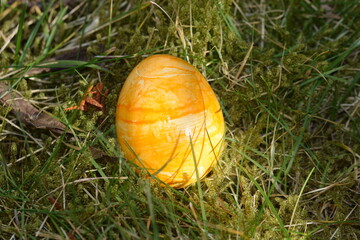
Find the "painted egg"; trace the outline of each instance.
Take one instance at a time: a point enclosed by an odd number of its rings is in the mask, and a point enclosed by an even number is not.
[[[218,160],[223,148],[225,127],[221,107],[211,87],[198,70],[188,63],[176,57],[168,55],[153,55],[140,62],[132,71],[123,85],[118,101],[116,112],[116,126],[117,136],[125,158],[131,161],[162,181],[175,188],[181,188],[189,185],[204,177],[212,168]]]

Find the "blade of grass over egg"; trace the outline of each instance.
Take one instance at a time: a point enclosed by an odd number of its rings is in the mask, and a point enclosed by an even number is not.
[[[193,143],[191,135],[189,135],[189,139],[192,153],[194,164],[195,172],[197,181],[196,181],[198,193],[199,195],[200,206],[201,210],[202,218],[203,223],[206,224],[207,222],[206,212],[204,204],[203,192],[201,187],[200,178],[199,174],[197,161]],[[207,230],[206,226],[204,226],[205,228],[205,236],[206,236],[208,231]]]
[[[168,161],[158,169],[155,173],[151,174],[146,167],[143,162],[138,156],[137,154],[126,140],[124,140],[126,145],[128,149],[132,152],[133,156],[135,156],[136,160],[142,165],[141,168],[146,170],[147,174],[151,177],[152,180],[162,184],[166,185],[166,186],[171,188],[168,184],[162,181],[156,177],[157,174],[161,172],[172,159],[172,157],[171,155]],[[176,144],[172,153],[173,155],[175,152],[176,148],[177,144]]]
[[[149,175],[152,179],[153,180],[165,185],[175,194],[182,199],[183,199],[188,202],[193,202],[191,203],[195,205],[194,206],[198,207],[197,204],[190,199],[174,188],[171,187],[166,183],[162,181],[157,178],[156,177],[157,174],[162,171],[162,170],[166,165],[170,160],[171,162],[172,156],[162,167],[153,174],[148,173],[150,174]],[[142,162],[137,155],[130,145],[129,145],[127,141],[125,141],[126,144],[129,149],[140,163],[142,163]],[[174,154],[179,140],[180,138],[178,138],[177,142],[174,147],[174,149],[171,156]],[[147,168],[143,165],[142,167],[145,169]],[[201,189],[200,190],[202,193]],[[178,136],[180,137],[180,135]],[[201,202],[200,203],[201,205]],[[205,216],[206,218],[206,215]]]
[[[158,173],[159,174],[168,164],[169,163],[176,157],[176,150],[179,143],[180,137],[180,132],[179,134],[175,144],[174,145],[173,149],[169,157],[169,158],[166,163],[162,165],[161,168],[159,168],[153,175],[152,173],[152,178],[154,179]],[[159,179],[156,179],[159,181],[163,183],[164,184],[169,185],[163,182]]]
[[[198,207],[196,203],[195,203],[190,199],[188,198],[183,194],[177,190],[171,187],[167,184],[156,178],[156,174],[160,172],[165,166],[162,166],[157,172],[153,174],[149,174],[150,177],[155,181],[160,182],[168,187],[168,189],[169,189],[181,199],[182,199],[187,202],[191,202],[197,207]],[[102,134],[99,132],[97,140],[93,143],[95,144],[98,141],[102,140],[106,145],[111,145],[104,136],[108,135],[107,134],[112,132],[115,128],[115,126],[113,126],[112,129],[110,129],[103,134]],[[139,158],[137,155],[128,143],[125,141],[130,150],[138,160],[140,162]],[[129,168],[128,164],[124,164],[125,167],[137,178],[139,178],[139,176]],[[117,157],[121,157],[118,152],[114,149],[113,150],[114,152]],[[132,162],[127,161],[127,163],[133,164],[135,166]],[[175,152],[175,148],[174,151],[172,152]],[[170,161],[171,159],[167,160]],[[142,167],[145,168],[145,166]]]

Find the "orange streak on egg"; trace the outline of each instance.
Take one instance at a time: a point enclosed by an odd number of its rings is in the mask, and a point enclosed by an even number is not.
[[[193,66],[178,58],[168,55],[155,55],[145,59],[134,68],[125,82],[120,94],[116,111],[116,126],[118,139],[126,159],[132,161],[139,166],[147,169],[151,175],[156,173],[157,178],[175,188],[185,187],[197,181],[195,167],[197,167],[200,178],[204,177],[216,163],[221,153],[223,144],[225,128],[223,116],[219,103],[212,89],[204,77]]]

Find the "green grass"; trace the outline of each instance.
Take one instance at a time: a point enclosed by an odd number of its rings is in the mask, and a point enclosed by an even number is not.
[[[51,114],[67,126],[71,134],[59,134],[25,125],[9,107],[0,104],[0,239],[18,238],[23,239],[172,239],[360,239],[360,114],[359,101],[360,8],[357,1],[279,1],[271,0],[231,1],[159,1],[155,3],[132,1],[80,1],[64,4],[60,1],[29,3],[2,1],[0,8],[0,81],[10,87],[9,91],[17,90],[36,107]],[[184,189],[174,189],[149,180],[146,173],[123,158],[115,135],[115,107],[121,87],[132,68],[146,56],[159,53],[171,54],[187,60],[206,76],[218,97],[222,107],[227,127],[225,150],[220,160],[208,177]],[[91,108],[86,111],[64,111],[65,108],[79,104],[90,85],[101,81],[109,91],[106,100],[106,114]]]

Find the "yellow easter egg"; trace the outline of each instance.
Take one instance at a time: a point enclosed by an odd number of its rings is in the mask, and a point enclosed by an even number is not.
[[[121,90],[116,109],[116,126],[117,136],[122,150],[126,159],[145,169],[157,178],[175,188],[181,188],[189,185],[204,177],[212,168],[216,164],[223,149],[225,126],[221,107],[211,87],[199,71],[191,65],[183,60],[169,55],[153,55],[140,62],[132,71],[126,80]]]

